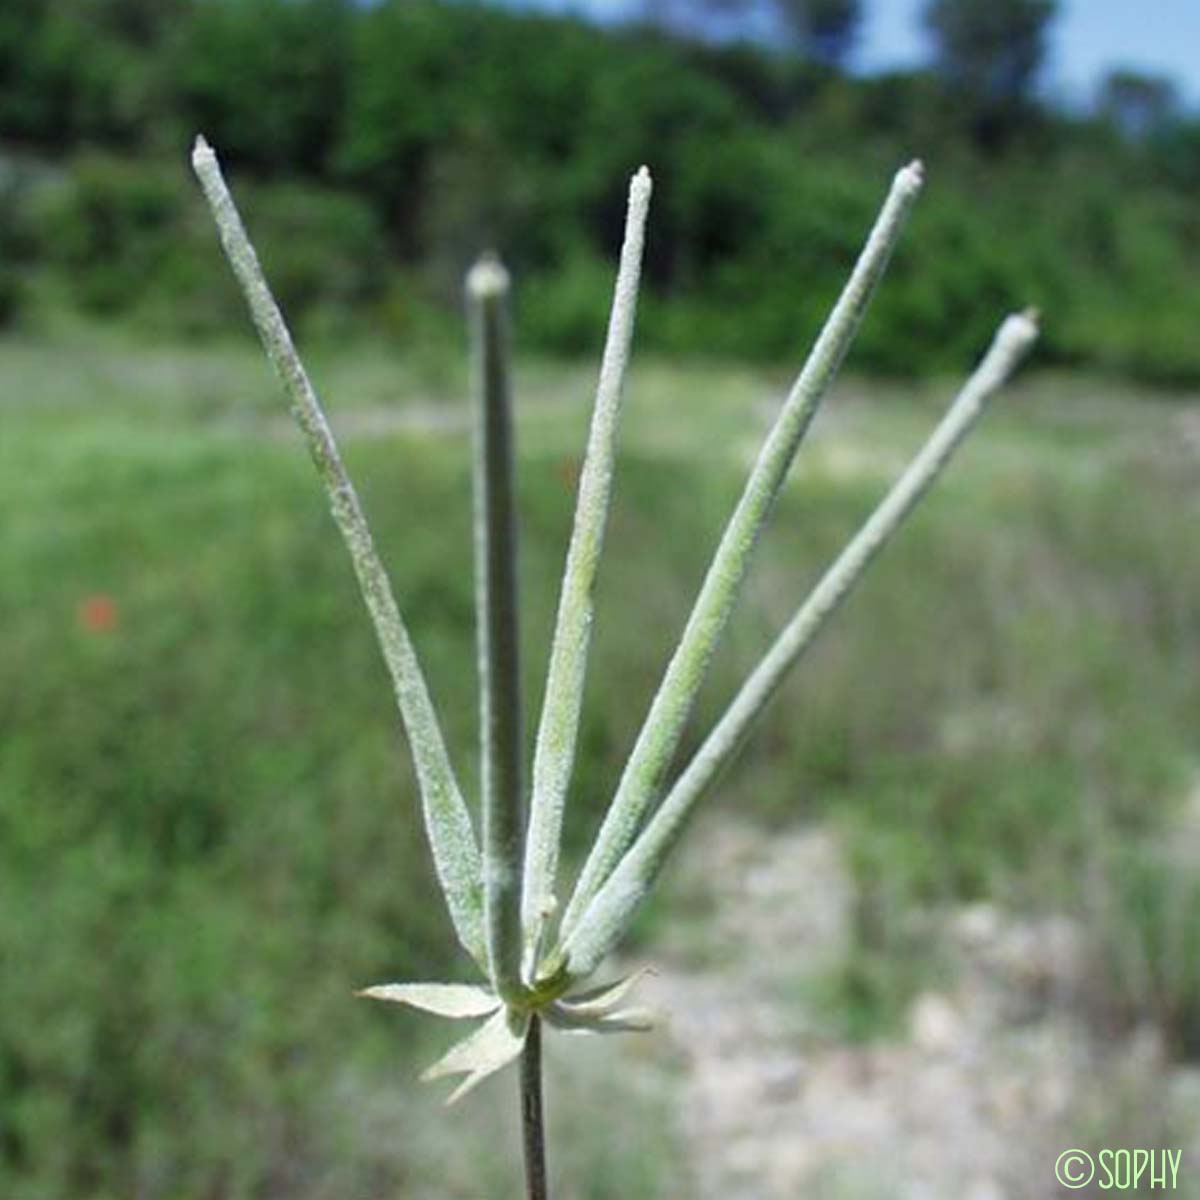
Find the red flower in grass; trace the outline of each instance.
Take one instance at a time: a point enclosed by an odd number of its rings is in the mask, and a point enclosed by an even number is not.
[[[101,593],[95,593],[84,598],[77,607],[76,614],[78,626],[86,632],[94,634],[106,633],[115,629],[118,623],[118,610],[115,601],[108,595]]]

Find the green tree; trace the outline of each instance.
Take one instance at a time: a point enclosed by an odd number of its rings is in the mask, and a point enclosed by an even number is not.
[[[163,117],[169,90],[163,56],[153,52],[183,20],[192,0],[6,0],[0,7],[0,135],[61,150],[84,140],[132,146],[144,141],[149,128]]]
[[[844,65],[853,50],[860,30],[863,13],[862,0],[774,0],[779,16],[808,54],[829,66],[840,67]]]
[[[1058,0],[930,0],[924,11],[924,24],[934,43],[936,68],[952,88],[969,97],[976,139],[985,143],[1001,140],[1028,111],[1028,102],[1045,57],[1048,29],[1058,10]]]
[[[209,0],[198,6],[174,49],[176,97],[187,130],[204,130],[237,158],[275,172],[294,170],[323,173],[340,127],[354,10],[350,0]]]
[[[1125,136],[1134,139],[1139,139],[1162,130],[1178,113],[1178,93],[1174,83],[1170,78],[1117,67],[1108,73],[1098,88],[1097,105],[1098,112]]]

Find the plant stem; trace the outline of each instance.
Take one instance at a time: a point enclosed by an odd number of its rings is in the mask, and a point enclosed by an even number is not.
[[[532,796],[525,856],[522,913],[531,976],[540,954],[544,931],[556,905],[554,897],[565,799],[571,775],[580,720],[593,616],[593,591],[605,530],[614,472],[617,427],[634,326],[648,210],[652,186],[648,170],[643,166],[631,181],[625,234],[585,458],[579,484],[576,512],[562,585],[533,765]]]
[[[1002,325],[989,350],[939,425],[882,501],[817,584],[744,685],[613,874],[609,878],[564,946],[570,975],[583,978],[596,968],[622,935],[701,796],[738,749],[746,733],[823,626],[937,477],[1036,339],[1038,329],[1031,313],[1009,317]]]
[[[716,645],[738,595],[754,549],[806,431],[842,363],[922,185],[922,166],[916,161],[898,173],[860,257],[766,439],[716,551],[679,642],[666,669],[595,842],[583,868],[562,921],[562,938],[570,938],[587,908],[635,838],[669,768]]]
[[[507,999],[519,995],[522,940],[520,916],[521,859],[524,828],[522,773],[522,739],[516,574],[517,554],[510,391],[505,304],[509,286],[508,274],[496,257],[484,256],[468,274],[467,291],[470,314],[476,415],[475,484],[475,553],[483,807],[484,906],[491,974],[497,992]]]
[[[332,514],[344,539],[391,678],[417,772],[427,832],[437,871],[458,938],[471,955],[486,968],[480,857],[467,807],[459,789],[428,688],[358,498],[344,466],[329,425],[262,270],[213,151],[203,137],[197,137],[191,161],[215,220],[221,243],[242,291],[266,353],[279,377],[328,496]]]
[[[527,1200],[549,1200],[546,1173],[541,1060],[541,1019],[535,1013],[531,1018],[520,1064],[521,1107]]]

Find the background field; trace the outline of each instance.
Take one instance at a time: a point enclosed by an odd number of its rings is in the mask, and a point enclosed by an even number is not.
[[[3,1003],[6,1195],[195,1195],[476,1194],[475,1168],[456,1155],[450,1182],[430,1159],[443,1134],[434,1095],[413,1089],[412,1072],[438,1032],[353,1001],[351,988],[373,980],[462,970],[444,956],[446,926],[426,861],[407,761],[368,626],[321,497],[253,346],[138,348],[96,336],[73,344],[4,343],[3,527],[5,695]],[[1194,776],[1200,573],[1190,552],[1199,502],[1200,408],[1081,379],[1039,373],[1016,387],[786,691],[712,805],[763,834],[814,822],[837,832],[858,899],[852,935],[796,1003],[839,1039],[902,1037],[913,996],[946,978],[919,915],[987,898],[1013,913],[1065,913],[1083,931],[1089,984],[1077,1018],[1107,1037],[1149,1019],[1178,1056],[1200,1043],[1192,858],[1177,858]],[[784,373],[650,361],[634,371],[570,831],[576,848],[594,827],[745,464],[786,382]],[[371,345],[313,355],[461,762],[470,764],[473,724],[467,417],[458,365],[417,367]],[[879,387],[851,378],[837,389],[781,507],[695,728],[702,726],[932,421],[952,386]],[[592,379],[583,367],[531,360],[518,373],[528,692],[536,700]],[[583,1123],[574,1058],[551,1074],[552,1095],[582,1133],[558,1138],[563,1176],[578,1196],[657,1195],[685,1153],[671,1150],[669,1120],[636,1115],[638,1103],[667,1110],[686,1070],[660,1036],[648,1060],[631,1050],[634,1082],[591,1068],[625,1114],[624,1133]],[[647,954],[686,964],[714,953],[712,880],[651,907],[640,935]],[[506,1108],[507,1076],[475,1103],[483,1111]],[[812,947],[785,947],[803,965]]]
[[[855,21],[891,0],[649,0],[600,25],[519,5],[406,0],[10,0],[0,7],[0,1196],[5,1200],[473,1200],[517,1194],[512,1078],[503,1075],[450,1115],[414,1077],[450,1040],[446,1029],[354,999],[354,988],[389,979],[462,976],[428,863],[409,760],[370,627],[316,480],[259,353],[185,161],[197,129],[216,144],[326,403],[390,568],[469,797],[477,790],[469,436],[459,280],[482,247],[500,246],[514,273],[526,697],[538,704],[630,172],[646,160],[656,176],[646,272],[568,831],[571,870],[596,828],[743,477],[897,166],[920,153],[929,184],[847,367],[802,450],[686,739],[692,749],[772,637],[927,433],[1005,312],[1034,303],[1044,311],[1039,353],[784,690],[708,806],[624,954],[658,968],[643,990],[671,1019],[647,1038],[549,1045],[551,1156],[559,1200],[1042,1200],[1065,1147],[1179,1147],[1179,1193],[1200,1195],[1200,337],[1200,120],[1171,81],[1116,59],[1090,95],[1059,104],[1044,63],[1057,5],[1039,0],[931,0],[923,9],[968,19],[969,38],[930,37],[927,62],[864,75],[855,59]],[[851,16],[841,41],[811,24],[817,11]]]

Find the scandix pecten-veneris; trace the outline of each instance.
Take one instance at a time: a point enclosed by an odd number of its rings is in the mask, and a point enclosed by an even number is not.
[[[572,894],[562,907],[557,886],[560,838],[582,706],[593,613],[592,598],[611,494],[618,423],[634,322],[652,180],[644,167],[632,179],[624,241],[561,591],[531,774],[526,782],[520,693],[510,384],[505,307],[510,279],[498,259],[485,255],[467,277],[475,409],[475,544],[482,790],[480,839],[456,778],[423,673],[331,430],[262,272],[211,147],[198,137],[191,159],[264,347],[281,380],[325,488],[380,642],[415,763],[429,844],[457,938],[482,973],[479,984],[395,983],[366,988],[363,995],[481,1024],[427,1071],[424,1078],[462,1075],[452,1101],[519,1057],[527,1189],[530,1200],[547,1200],[541,1078],[541,1027],[594,1035],[646,1030],[651,1014],[625,1003],[634,977],[587,989],[581,987],[617,945],[694,809],[815,636],[936,477],[1034,342],[1038,334],[1033,313],[1010,316],[926,443],[802,603],[684,769],[672,779],[669,771],[712,654],[744,580],[753,550],[815,412],[839,369],[922,183],[922,166],[914,162],[898,172],[860,257],[764,442],[716,551]]]

